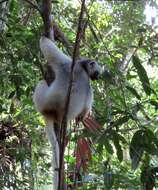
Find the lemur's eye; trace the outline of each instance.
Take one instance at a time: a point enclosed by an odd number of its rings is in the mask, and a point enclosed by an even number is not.
[[[90,64],[92,67],[95,63],[96,62],[90,62]]]

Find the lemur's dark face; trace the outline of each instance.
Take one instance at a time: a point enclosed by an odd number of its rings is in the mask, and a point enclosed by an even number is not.
[[[97,62],[96,61],[92,61],[88,63],[87,66],[88,70],[87,68],[90,77],[92,81],[93,80],[98,80],[99,78],[100,73],[101,69],[101,68]]]
[[[99,78],[99,76],[101,72],[101,68],[97,62],[89,59],[84,59],[86,60],[81,61],[81,64],[89,76],[91,80],[98,80]]]

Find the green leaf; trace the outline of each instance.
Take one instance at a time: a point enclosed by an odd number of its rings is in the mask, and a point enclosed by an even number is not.
[[[136,170],[139,164],[144,152],[143,148],[140,147],[139,149],[137,148],[138,149],[134,148],[134,153],[131,158],[132,164],[131,166],[133,170]]]
[[[111,132],[113,137],[113,141],[116,149],[117,156],[119,161],[122,162],[123,158],[123,153],[119,140],[120,142],[120,137],[116,131],[112,130],[112,132]]]
[[[116,139],[114,139],[114,143],[116,150],[117,156],[119,161],[122,162],[123,158],[123,152],[120,144],[118,140]]]
[[[117,120],[113,123],[113,126],[117,126],[121,125],[125,123],[130,119],[129,115],[126,115],[122,117]]]
[[[140,40],[139,38],[138,46],[140,47],[142,45],[144,37],[143,39],[143,36],[141,36]]]
[[[144,151],[143,142],[144,144],[144,139],[142,137],[144,130],[138,130],[138,132],[137,130],[135,134],[134,134],[130,144],[130,156],[132,163],[132,169],[134,169],[135,170],[138,166],[142,156],[143,156]]]
[[[133,56],[133,62],[134,66],[136,69],[140,80],[142,84],[144,90],[147,95],[150,95],[151,93],[151,91],[149,79],[147,75],[147,73],[145,69],[142,65],[140,59],[139,60],[138,56]]]
[[[152,100],[150,102],[151,105],[155,106],[156,111],[158,108],[158,101]]]
[[[113,147],[112,146],[109,142],[110,139],[106,138],[106,135],[107,134],[103,133],[98,140],[98,144],[99,144],[97,148],[99,152],[102,152],[103,150],[103,145],[104,145],[106,149],[108,152],[108,153],[113,154],[114,150],[113,152]]]
[[[15,95],[16,91],[15,90],[13,91],[9,94],[8,99],[14,98],[12,97]]]
[[[122,144],[126,144],[127,143],[126,139],[122,136],[123,135],[117,134],[119,139],[120,142],[121,140]]]
[[[97,151],[101,156],[103,152],[103,144],[99,144],[97,147]]]
[[[11,13],[12,12],[15,6],[15,0],[12,0],[10,3],[9,9]]]
[[[126,87],[137,99],[141,100],[141,98],[137,91],[136,90],[136,89],[129,85],[126,85]]]
[[[153,132],[149,129],[143,128],[145,129],[138,130],[133,136],[130,146],[130,155],[132,162],[132,168],[135,169],[137,168],[142,156],[143,156],[144,151],[148,153],[149,154],[154,155],[158,155],[158,141],[156,137]]]
[[[114,153],[112,145],[109,143],[109,139],[107,139],[104,141],[104,145],[109,154],[113,154]]]
[[[154,133],[149,129],[145,129],[144,132],[144,148],[146,152],[152,155],[158,155],[158,141]]]
[[[145,189],[149,190],[153,190],[153,189],[155,185],[156,175],[154,175],[153,170],[153,168],[151,168],[148,166],[144,168],[143,167],[140,178],[142,184],[144,185]]]

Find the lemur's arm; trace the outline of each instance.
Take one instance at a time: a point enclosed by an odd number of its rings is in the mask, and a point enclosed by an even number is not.
[[[72,62],[71,58],[63,53],[55,44],[56,43],[52,41],[44,36],[42,36],[40,40],[40,48],[45,58],[48,62],[49,64],[51,63],[55,64],[58,63],[56,64],[63,63],[70,63]]]

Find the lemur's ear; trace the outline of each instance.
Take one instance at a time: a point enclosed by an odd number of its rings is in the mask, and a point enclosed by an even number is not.
[[[90,62],[92,62],[92,60],[87,58],[83,58],[79,60],[80,64],[83,66],[89,63]]]
[[[53,64],[63,63],[67,61],[71,61],[71,59],[60,50],[55,44],[55,43],[46,37],[44,36],[42,36],[40,40],[40,48],[45,58],[48,62],[49,63],[51,64],[53,61]]]
[[[84,59],[79,60],[79,63],[88,74],[88,63],[93,62],[91,61],[93,60],[89,59],[84,58]]]

